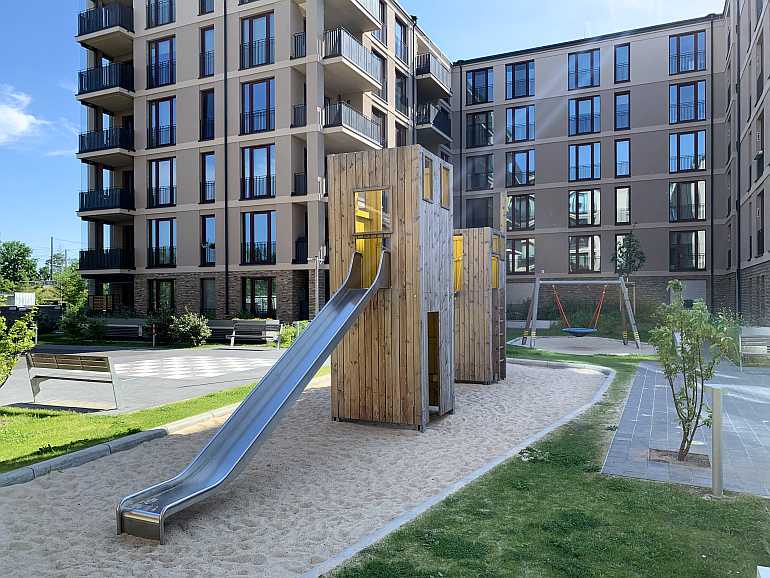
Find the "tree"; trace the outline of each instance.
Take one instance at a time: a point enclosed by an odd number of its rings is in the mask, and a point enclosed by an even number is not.
[[[45,262],[44,266],[39,269],[38,273],[38,277],[41,281],[50,280],[52,279],[51,274],[51,264],[53,260],[53,279],[55,279],[57,274],[62,272],[65,268],[65,256],[63,252],[58,252],[53,254],[53,258],[49,257]]]
[[[624,237],[622,242],[618,247],[611,260],[615,264],[618,274],[628,278],[632,274],[640,270],[646,262],[646,256],[642,250],[639,240],[632,232]]]
[[[30,350],[34,347],[35,329],[34,319],[35,311],[31,311],[21,319],[15,321],[9,329],[4,317],[0,316],[0,388],[5,383],[19,357]]]
[[[702,298],[696,301],[690,310],[684,306],[682,282],[675,280],[668,283],[672,304],[662,306],[660,310],[661,323],[650,332],[650,341],[655,347],[671,392],[678,420],[682,428],[682,437],[677,456],[678,461],[685,461],[689,452],[696,432],[702,426],[710,426],[711,421],[710,408],[705,404],[704,389],[705,383],[712,378],[721,359],[732,356],[737,348],[734,336],[734,319],[723,313],[712,315]]]
[[[87,300],[88,291],[86,282],[79,272],[77,263],[72,263],[54,275],[55,284],[59,291],[61,301],[71,307],[80,307],[84,305]]]
[[[28,284],[30,280],[35,278],[37,271],[37,263],[33,256],[32,248],[19,241],[7,241],[0,244],[0,276],[15,286],[24,285]]]

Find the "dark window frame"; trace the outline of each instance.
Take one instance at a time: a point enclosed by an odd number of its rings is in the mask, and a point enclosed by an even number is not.
[[[275,129],[275,115],[276,103],[271,101],[271,96],[275,98],[275,77],[267,77],[263,78],[242,82],[240,86],[240,108],[241,112],[240,135],[257,134],[274,131]],[[253,117],[259,113],[265,113],[265,128],[261,130],[254,130],[252,125],[246,122],[247,114]],[[266,85],[264,89],[265,93],[266,108],[257,111],[255,107],[257,88],[260,85]],[[251,131],[246,129],[251,127]]]
[[[706,246],[708,243],[706,229],[688,229],[686,230],[675,230],[669,231],[669,272],[703,271],[707,269]],[[682,259],[678,258],[676,261],[673,259],[676,247],[685,246],[682,244],[672,242],[676,237],[683,235],[693,235],[694,245],[693,257],[695,262],[693,267],[680,267]],[[703,238],[704,246],[699,248],[699,233],[704,232]],[[700,266],[701,262],[701,254],[702,256],[702,266]]]
[[[698,30],[669,35],[669,76],[697,72],[706,70],[707,66],[706,45],[706,37],[705,30]],[[694,36],[693,44],[694,48],[693,59],[694,65],[693,69],[682,70],[681,65],[681,39],[686,36]],[[676,43],[676,55],[672,54],[672,42]],[[703,46],[699,47],[699,40],[702,34]],[[702,67],[701,64],[701,56],[702,58]]]
[[[492,190],[494,187],[494,158],[492,153],[488,153],[486,154],[470,156],[466,157],[466,191],[477,191]],[[473,173],[468,170],[468,164],[482,158],[486,159],[487,171],[484,173]],[[472,175],[480,175],[485,173],[487,176],[487,184],[490,186],[479,187],[471,186]],[[491,180],[492,184],[489,184],[489,180]],[[491,179],[489,178],[491,174]]]
[[[506,100],[525,98],[530,98],[535,96],[535,59],[511,63],[506,65]],[[517,93],[517,89],[516,72],[518,67],[525,67],[525,76],[524,81],[526,88],[525,93]]]
[[[147,237],[148,259],[147,268],[176,268],[176,257],[177,241],[176,234],[177,230],[176,223],[176,217],[162,217],[147,220]],[[159,245],[153,246],[152,241],[154,235],[156,239],[160,237],[160,225],[165,222],[170,223],[169,232],[169,240],[172,244],[167,247]],[[161,263],[161,256],[163,247],[169,249],[169,263]]]
[[[277,228],[277,214],[275,210],[265,210],[245,211],[241,213],[240,233],[241,239],[241,266],[248,266],[271,265],[276,263],[276,255],[273,249],[277,241],[277,231],[273,231],[273,220],[276,219],[276,230]],[[264,243],[268,246],[271,252],[267,263],[249,263],[246,257],[245,247],[247,243],[247,238],[246,231],[247,227],[249,231],[249,236],[251,244]],[[267,219],[266,232],[266,241],[255,241],[255,224],[257,215],[266,215]]]
[[[592,95],[582,97],[570,98],[568,102],[568,136],[579,136],[589,134],[601,133],[601,95]],[[580,103],[590,101],[590,114],[589,112],[591,130],[585,131],[580,131]]]
[[[153,134],[154,143],[147,141],[147,148],[158,148],[168,146],[174,146],[176,143],[176,133],[175,135],[177,113],[176,108],[176,95],[173,95],[147,101],[147,121],[148,135]],[[161,104],[166,102],[170,103],[169,108],[170,123],[166,126],[159,125]],[[160,136],[163,129],[169,129],[168,142],[164,142]]]
[[[215,63],[211,61],[211,69],[209,73],[208,68],[208,55],[210,54],[213,60],[215,53],[215,49],[216,37],[213,38],[214,46],[209,50],[205,50],[205,37],[208,32],[215,32],[215,25],[210,25],[200,29],[199,45],[200,55],[199,78],[206,78],[214,76],[215,72]]]
[[[632,209],[631,204],[632,204],[631,195],[631,186],[627,184],[626,185],[616,186],[615,189],[615,225],[618,226],[631,225],[631,213]],[[619,212],[618,203],[618,192],[621,190],[626,190],[628,195],[628,199],[627,220],[619,220],[618,216]]]
[[[568,90],[579,90],[601,86],[601,53],[599,48],[594,48],[575,52],[568,54]],[[589,84],[582,86],[579,83],[580,76],[579,57],[585,54],[590,54],[590,75],[591,79]]]
[[[199,310],[201,315],[214,317],[216,314],[216,308],[213,310],[208,309],[204,306],[205,304],[205,298],[204,285],[208,282],[213,282],[214,288],[214,300],[217,301],[216,290],[216,278],[212,277],[204,277],[200,279],[199,290]]]
[[[631,56],[630,43],[622,43],[624,44],[615,45],[613,54],[614,56],[614,80],[615,84],[618,84],[630,82],[631,60]],[[626,67],[627,65],[627,69],[626,78],[619,80],[618,77],[618,51],[623,48],[627,49],[628,57]]]
[[[494,102],[494,73],[492,67],[486,67],[477,69],[466,71],[465,84],[466,85],[465,96],[466,106],[470,106]],[[477,83],[476,81],[476,74],[484,76],[485,80],[484,86],[486,99],[482,100],[478,98],[478,92],[476,88]],[[471,82],[468,81],[472,78]]]
[[[175,295],[175,279],[148,279],[148,313],[157,313],[163,311],[173,312],[176,310]],[[160,305],[160,286],[170,284],[171,289],[169,294],[171,303],[169,307],[164,309]]]
[[[215,136],[216,97],[214,88],[208,88],[200,91],[199,108],[200,106],[200,141],[214,140]],[[210,97],[213,99],[212,106],[212,114],[215,114],[211,119],[204,115],[204,111],[208,111],[205,100]],[[210,131],[209,133],[209,123],[211,123]]]
[[[704,178],[699,180],[673,181],[669,182],[669,193],[668,197],[669,213],[669,223],[706,222],[706,204],[707,194],[706,192],[707,182]],[[692,211],[696,216],[692,218],[680,218],[680,214],[687,214],[680,209],[690,203],[683,203],[682,200],[688,200],[682,191],[682,185],[689,185],[693,187],[696,194],[697,201],[695,210]],[[703,195],[700,194],[699,183],[703,183]],[[702,206],[702,217],[697,216],[700,212]],[[676,198],[676,203],[672,203],[673,198]]]
[[[176,84],[176,39],[174,35],[162,37],[147,41],[147,76],[146,80],[147,88],[150,89]],[[170,45],[169,53],[171,57],[165,60],[160,60],[160,51],[157,46],[169,41]],[[168,62],[168,82],[159,82],[158,78],[163,76],[160,73],[160,67]],[[155,75],[152,74],[155,70]]]
[[[216,151],[205,151],[200,154],[200,203],[205,204],[214,203],[216,200]],[[215,170],[214,181],[208,181],[206,172],[207,160],[208,157],[213,157],[214,159]],[[207,198],[206,192],[210,184],[213,185],[214,193],[211,199]]]
[[[204,215],[200,215],[200,267],[212,267],[216,265],[216,214],[206,214]],[[214,242],[210,244],[207,240],[206,231],[207,233],[207,224],[210,219],[213,223],[214,231]],[[207,248],[214,252],[214,260],[212,261],[208,260],[209,253],[207,253]],[[215,247],[210,247],[211,244]]]
[[[707,120],[707,95],[706,82],[704,79],[676,83],[669,85],[669,125],[678,125],[697,122],[702,122]],[[694,101],[693,106],[697,108],[692,119],[681,120],[682,98],[681,99],[682,88],[693,86]],[[676,89],[676,104],[671,103],[672,89]],[[699,100],[699,89],[702,84],[703,88],[703,100]],[[674,111],[676,116],[674,121]],[[701,109],[701,101],[702,103],[702,112]]]
[[[510,238],[506,240],[506,274],[510,276],[522,275],[526,275],[535,273],[536,265],[536,238],[530,237],[524,238]],[[517,242],[521,242],[526,256],[526,271],[516,271],[514,255]]]
[[[170,157],[154,158],[148,160],[148,173],[147,190],[148,196],[147,203],[147,207],[152,209],[157,208],[173,207],[176,206],[176,180],[177,182],[176,159],[175,155]],[[168,192],[170,201],[167,203],[157,203],[152,200],[157,197],[161,187],[153,187],[152,182],[160,183],[161,167],[164,162],[169,162],[169,172],[168,179],[170,183]]]
[[[591,228],[597,228],[601,226],[601,188],[593,188],[591,189],[576,189],[568,191],[568,228],[572,229]],[[578,195],[584,193],[590,193],[590,207],[588,211],[589,224],[580,224],[580,214],[579,205],[577,202]],[[575,198],[575,211],[572,210],[573,200],[573,195]]]
[[[480,148],[494,145],[494,111],[474,111],[466,114],[466,148]],[[476,136],[479,136],[483,131],[484,125],[486,125],[486,139],[482,144],[481,139],[477,141]],[[486,122],[475,122],[482,117],[486,117]]]
[[[600,235],[570,235],[568,238],[568,274],[582,274],[601,273],[601,239]],[[579,239],[589,239],[591,265],[588,269],[582,268],[578,268],[580,254],[579,247]],[[574,255],[575,266],[573,269],[573,251],[571,247],[573,240],[575,245]],[[597,250],[596,241],[599,240],[598,252]],[[595,266],[598,261],[598,268]]]
[[[704,171],[708,169],[708,161],[706,151],[708,147],[705,129],[695,129],[697,130],[669,133],[669,174],[676,174]],[[694,135],[694,145],[693,166],[696,168],[682,169],[681,140],[684,135]],[[672,171],[672,162],[674,158],[671,152],[671,137],[676,137],[677,148],[676,161],[676,169]],[[699,136],[701,132],[704,136],[704,150],[700,152],[699,141]],[[703,168],[699,167],[700,162],[694,162],[702,157],[703,159]]]
[[[276,156],[275,143],[267,143],[260,145],[253,145],[241,147],[241,200],[247,200],[263,198],[275,198],[275,186],[276,174],[271,172],[273,163],[273,157]],[[254,170],[255,164],[254,159],[255,151],[265,149],[266,153],[265,164],[267,171],[267,175],[255,175]],[[264,176],[265,180],[265,191],[268,193],[262,196],[253,194],[254,185],[253,180]],[[250,155],[249,164],[252,170],[250,174],[246,175],[246,163],[244,160],[246,154]],[[246,193],[250,187],[253,193],[248,197]],[[247,188],[247,182],[251,182],[252,186]]]
[[[259,317],[259,312],[255,309],[256,293],[255,288],[258,282],[266,281],[267,285],[267,295],[265,298],[267,305],[265,309],[266,314],[265,317],[270,318],[274,318],[277,313],[277,295],[274,289],[275,277],[259,276],[255,277],[249,276],[245,276],[241,278],[241,305],[243,311],[255,317]],[[247,287],[250,285],[248,293],[253,296],[251,307],[247,307],[246,299],[247,295]]]
[[[535,148],[515,150],[506,152],[506,187],[511,188],[526,187],[536,185],[536,167]],[[526,160],[525,164],[526,168],[526,183],[517,182],[516,175],[516,159],[517,155],[525,155]]]
[[[521,106],[508,107],[506,110],[506,144],[532,141],[536,139],[536,110],[534,104],[519,105]],[[526,119],[525,127],[526,137],[522,139],[516,138],[517,134],[516,113],[519,110],[524,110]]]
[[[570,144],[568,150],[568,182],[577,182],[597,180],[601,179],[601,141],[592,141],[589,142]],[[579,152],[582,147],[590,147],[590,151],[591,161],[590,165],[591,171],[591,176],[580,178]],[[574,174],[573,173],[573,167],[571,163],[573,154],[573,150],[575,159]],[[597,145],[599,150],[597,156]]]
[[[508,213],[506,226],[506,230],[510,232],[519,231],[530,231],[534,230],[536,226],[535,222],[536,206],[534,193],[527,193],[525,194],[507,195],[508,206],[506,212]],[[517,200],[523,201],[525,209],[525,222],[523,226],[516,224],[520,221],[516,218],[517,212]]]
[[[615,178],[631,178],[631,138],[622,138],[614,140],[615,170]],[[618,145],[622,143],[627,143],[628,147],[627,173],[620,173],[619,170],[618,149]]]
[[[631,91],[622,91],[614,93],[614,97],[613,101],[614,105],[614,131],[626,130],[630,130],[631,126],[630,120],[631,110]],[[627,119],[627,125],[623,126],[619,125],[618,120],[618,97],[622,97],[626,95],[628,103],[626,115]]]
[[[241,52],[240,56],[239,69],[245,70],[274,63],[275,57],[273,43],[275,36],[275,15],[274,11],[267,11],[262,13],[250,15],[240,18],[239,25],[240,42]],[[249,53],[249,59],[244,58],[244,48],[249,46],[249,49],[259,42],[265,42],[265,62],[252,63],[251,53]],[[265,37],[255,39],[254,31],[255,27],[253,22],[260,19],[265,19]],[[249,22],[247,38],[244,38],[244,23]],[[243,61],[248,60],[247,64]]]

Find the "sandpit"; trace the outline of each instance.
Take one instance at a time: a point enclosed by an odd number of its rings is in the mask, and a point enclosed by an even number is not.
[[[509,364],[507,381],[492,385],[456,385],[456,412],[431,424],[425,433],[329,421],[329,378],[305,392],[244,472],[224,492],[172,518],[166,529],[167,545],[115,534],[115,507],[121,497],[178,473],[194,456],[222,421],[211,423],[24,484],[0,489],[0,558],[3,576],[141,576],[145,577],[228,576],[296,576],[327,559],[555,421],[589,402],[603,382],[604,375],[589,370],[540,368]]]
[[[567,354],[586,355],[604,354],[609,355],[652,355],[656,353],[654,347],[643,342],[638,350],[632,338],[627,346],[621,340],[592,336],[576,337],[566,336],[550,336],[536,337],[536,348],[544,351]],[[517,338],[507,342],[511,345],[522,346],[522,338]]]

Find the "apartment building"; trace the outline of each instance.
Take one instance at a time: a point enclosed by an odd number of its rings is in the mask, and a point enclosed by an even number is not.
[[[80,72],[78,97],[85,117],[78,155],[84,166],[78,213],[87,228],[87,247],[80,254],[80,269],[89,282],[90,303],[93,309],[142,315],[166,309],[199,312],[218,319],[240,315],[279,318],[284,321],[309,318],[328,296],[326,154],[419,143],[448,159],[452,140],[448,98],[451,94],[450,63],[417,25],[417,21],[392,0],[89,0],[79,17],[77,42],[84,48],[86,67]]]

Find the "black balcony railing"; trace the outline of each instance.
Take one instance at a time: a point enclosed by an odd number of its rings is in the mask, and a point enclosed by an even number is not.
[[[199,73],[201,77],[206,77],[213,76],[215,71],[215,53],[212,49],[211,51],[207,51],[200,54],[200,69]]]
[[[576,71],[570,69],[568,76],[569,89],[575,89],[591,87],[600,85],[600,67],[594,67],[592,68],[580,69]]]
[[[493,87],[489,85],[471,86],[470,84],[467,88],[466,100],[468,105],[480,104],[490,102],[493,97]]]
[[[615,62],[615,82],[624,82],[630,80],[630,65],[626,63]]]
[[[174,84],[176,81],[176,63],[175,59],[171,59],[154,64],[148,65],[147,72],[147,88],[154,88]]]
[[[683,222],[705,220],[706,216],[705,207],[705,203],[700,203],[696,204],[690,204],[670,205],[669,214],[670,222]]]
[[[484,126],[480,126],[476,126],[468,127],[466,131],[467,147],[477,147],[490,146],[494,144],[494,133],[491,128]]]
[[[156,247],[148,247],[147,254],[147,267],[149,268],[176,267],[176,246],[158,246]]]
[[[276,188],[274,176],[259,176],[244,178],[241,179],[241,199],[245,200],[265,198],[271,198],[275,197]]]
[[[506,173],[506,187],[511,187],[535,185],[535,171],[523,171],[518,170]]]
[[[274,63],[274,37],[271,37],[247,43],[241,43],[240,68],[245,69],[263,65]]]
[[[670,157],[670,167],[673,172],[677,172],[703,170],[706,168],[706,162],[705,155],[701,154],[702,155],[682,155]]]
[[[451,88],[451,74],[448,68],[441,63],[432,53],[417,54],[416,65],[416,75],[430,74],[437,78],[441,85],[448,90]]]
[[[201,266],[211,266],[215,265],[216,261],[216,251],[214,243],[207,243],[203,242],[201,246],[200,262]]]
[[[241,252],[241,260],[243,265],[271,265],[276,263],[276,245],[275,241],[269,241],[265,242],[260,242],[242,243]]]
[[[80,251],[79,262],[79,267],[80,271],[87,270],[131,269],[134,269],[134,254],[132,249],[97,249]]]
[[[216,198],[216,192],[215,181],[206,181],[201,183],[201,203],[211,203],[215,202]]]
[[[306,56],[306,33],[304,32],[294,33],[292,40],[292,49],[291,58],[296,59],[302,58]]]
[[[674,123],[679,122],[684,122],[696,120],[705,120],[706,116],[706,103],[704,99],[696,102],[682,102],[670,105],[670,122]]]
[[[466,190],[485,190],[493,188],[494,180],[494,172],[481,172],[479,173],[467,173]]]
[[[259,110],[247,112],[241,114],[241,134],[252,134],[275,130],[275,109],[271,109]]]
[[[133,190],[126,188],[110,188],[106,189],[94,190],[80,192],[79,197],[79,211],[109,210],[114,209],[118,209],[133,210],[135,207]]]
[[[599,179],[601,175],[601,167],[599,163],[594,164],[571,166],[569,168],[569,180],[573,181],[578,180],[586,180]]]
[[[176,186],[163,186],[159,187],[149,187],[147,193],[147,202],[148,208],[170,207],[176,205]]]
[[[306,105],[304,104],[293,105],[292,116],[292,122],[291,126],[295,128],[298,127],[302,127],[306,126],[307,122],[306,113]]]
[[[616,224],[626,224],[630,223],[630,210],[626,208],[627,209],[622,209],[618,208],[616,211]]]
[[[97,7],[84,11],[79,14],[78,25],[78,35],[85,35],[115,27],[121,27],[130,32],[134,32],[133,10],[132,6],[117,2],[114,2],[109,4]]]
[[[341,126],[350,129],[377,144],[382,146],[382,133],[380,123],[369,118],[345,103],[337,103],[328,105],[324,109],[324,127],[332,127]]]
[[[404,42],[396,41],[395,46],[395,53],[397,58],[403,63],[408,64],[409,62],[409,49],[408,45]]]
[[[416,125],[425,125],[430,124],[451,139],[451,120],[449,114],[442,108],[430,103],[425,103],[417,107]]]
[[[308,245],[306,237],[299,237],[295,242],[293,264],[307,264],[308,260]]]
[[[303,196],[307,195],[307,177],[306,173],[295,173],[292,194],[294,196]]]
[[[704,270],[706,267],[706,258],[705,253],[701,252],[696,253],[691,246],[686,246],[672,245],[670,248],[670,271],[691,271]]]
[[[79,82],[78,93],[80,95],[103,90],[118,88],[122,88],[128,91],[134,91],[134,71],[132,65],[125,63],[111,63],[104,66],[84,70],[79,73]]]
[[[616,161],[615,168],[616,176],[630,176],[630,161]]]
[[[601,120],[599,114],[578,114],[578,115],[569,115],[569,135],[582,134],[596,132],[600,132],[601,128]]]
[[[167,126],[153,127],[147,129],[147,148],[154,148],[174,145],[176,142],[176,125],[171,125]]]
[[[521,79],[506,82],[506,98],[518,98],[528,96],[534,96],[535,90],[535,78],[530,78],[528,79]]]
[[[148,28],[159,26],[171,23],[175,21],[175,0],[148,0],[146,8],[147,24]]]
[[[200,123],[200,140],[211,140],[215,138],[215,119],[211,118],[201,118]]]
[[[706,55],[705,51],[687,51],[670,57],[670,72],[673,73],[689,72],[697,70],[705,70],[706,64]]]
[[[99,131],[92,131],[81,134],[79,138],[79,153],[86,153],[109,149],[118,148],[130,150],[134,150],[134,134],[132,129],[128,128],[112,128]]]
[[[615,129],[623,129],[630,128],[630,110],[628,106],[618,106],[615,111]]]
[[[518,123],[507,127],[507,131],[506,138],[507,142],[516,142],[532,140],[535,138],[535,122],[530,123]]]
[[[379,83],[382,74],[382,63],[370,50],[366,48],[353,36],[348,31],[343,28],[338,28],[333,30],[329,30],[324,33],[324,58],[343,57],[350,62],[360,70]]]

